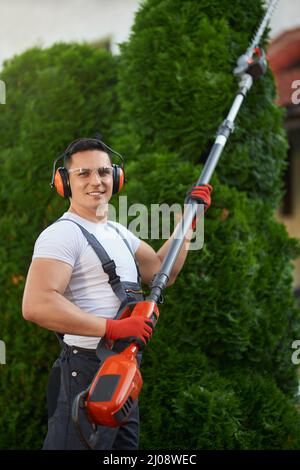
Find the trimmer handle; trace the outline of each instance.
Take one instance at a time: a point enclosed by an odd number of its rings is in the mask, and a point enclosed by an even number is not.
[[[149,325],[151,322],[151,327],[154,329],[158,320],[159,315],[159,311],[157,306],[155,302],[151,301],[141,301],[137,302],[133,302],[127,305],[120,313],[119,319],[123,319],[133,315],[136,316],[141,316],[149,319]],[[126,347],[132,343],[135,343],[138,347],[141,352],[144,349],[146,345],[143,341],[136,337],[133,336],[125,338],[119,339],[113,342],[112,348],[115,352],[119,352],[123,351]]]

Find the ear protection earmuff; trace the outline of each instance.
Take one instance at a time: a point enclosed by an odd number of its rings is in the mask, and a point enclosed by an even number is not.
[[[71,190],[68,170],[64,167],[60,167],[56,169],[56,165],[59,160],[63,160],[74,153],[75,144],[85,139],[81,138],[75,140],[67,147],[66,151],[55,160],[53,164],[52,180],[51,181],[50,186],[56,190],[59,195],[65,198],[71,197]],[[104,148],[109,153],[117,155],[122,161],[121,165],[112,164],[113,170],[113,184],[112,195],[116,194],[120,192],[125,182],[124,159],[121,154],[120,154],[105,144],[102,140],[98,139],[87,139],[89,140],[93,140],[101,146],[103,151]]]

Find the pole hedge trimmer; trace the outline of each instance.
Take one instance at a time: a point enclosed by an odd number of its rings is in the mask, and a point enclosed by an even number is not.
[[[123,424],[131,413],[142,386],[142,378],[138,366],[136,356],[141,347],[133,338],[124,340],[118,340],[111,344],[106,343],[100,354],[102,363],[89,388],[78,395],[73,403],[72,418],[81,439],[87,448],[93,449],[97,439],[97,425],[112,427],[117,427]],[[196,185],[201,185],[209,183],[227,141],[234,128],[234,122],[246,95],[252,86],[254,80],[264,75],[267,69],[267,64],[264,51],[259,45],[264,32],[276,6],[279,0],[270,0],[264,16],[245,54],[239,57],[234,73],[239,80],[239,89],[227,116],[220,126],[206,162]],[[187,208],[181,222],[176,226],[173,239],[167,254],[161,266],[161,270],[156,274],[152,282],[150,295],[143,301],[129,305],[121,312],[120,319],[137,315],[151,320],[154,327],[160,314],[157,305],[161,303],[162,293],[166,287],[173,267],[180,252],[187,234],[197,213],[198,202],[188,197],[186,201]],[[95,432],[88,438],[83,434],[79,418],[79,411],[80,407],[84,408]],[[96,352],[99,358],[99,347]]]

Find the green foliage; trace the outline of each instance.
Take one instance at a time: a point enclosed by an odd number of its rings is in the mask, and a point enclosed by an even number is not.
[[[141,397],[143,402],[141,417],[143,425],[143,436],[142,447],[146,449],[220,449],[245,447],[244,441],[245,437],[240,424],[242,418],[238,399],[230,382],[221,376],[209,362],[198,347],[191,348],[183,353],[178,350],[178,346],[162,336],[161,329],[167,334],[163,317],[160,324],[158,337],[153,340],[151,354],[146,356],[143,366],[144,374],[144,386]]]
[[[150,148],[165,147],[169,150],[179,152],[181,156],[195,162],[204,157],[212,142],[218,126],[226,116],[237,88],[237,84],[232,72],[238,57],[245,51],[263,13],[262,2],[258,0],[251,2],[244,0],[237,2],[233,6],[231,1],[197,2],[193,0],[166,0],[162,1],[148,0],[137,14],[130,41],[123,46],[120,88],[124,116],[130,123],[133,131],[140,139],[141,145]],[[231,138],[218,171],[220,181],[248,192],[251,197],[260,197],[277,206],[280,199],[281,176],[286,148],[286,143],[282,126],[282,111],[273,104],[275,95],[272,76],[269,72],[263,81],[255,83],[255,91],[249,94],[246,105],[241,110],[235,131]]]
[[[160,332],[160,336],[152,342],[152,354],[144,360],[143,369],[147,371],[142,394],[142,412],[143,432],[142,449],[217,449],[221,450],[236,449],[297,449],[299,445],[299,427],[300,421],[293,405],[279,389],[270,374],[255,371],[244,366],[233,369],[218,370],[211,364],[196,345],[184,354],[178,348],[178,344],[166,346],[166,342]],[[160,324],[166,336],[166,329]]]
[[[60,215],[68,205],[49,188],[52,171],[52,162],[65,149],[67,144],[79,136],[89,136],[99,130],[108,140],[113,137],[112,124],[118,111],[116,92],[117,60],[108,53],[85,45],[58,44],[48,49],[32,49],[6,62],[1,75],[7,86],[7,104],[1,108],[0,121],[0,139],[1,143],[0,162],[3,181],[0,190],[0,230],[2,237],[0,252],[0,275],[1,293],[0,304],[1,320],[0,337],[6,342],[7,354],[7,366],[1,366],[0,397],[0,449],[22,448],[27,449],[41,447],[46,431],[47,413],[45,399],[46,382],[51,363],[60,349],[53,334],[23,320],[21,313],[21,304],[26,274],[30,263],[35,240],[40,232]]]
[[[296,240],[289,238],[283,226],[274,220],[272,209],[261,201],[250,199],[246,194],[220,184],[216,175],[213,180],[213,204],[205,218],[205,243],[202,251],[191,251],[175,284],[167,290],[165,303],[160,307],[161,315],[154,337],[144,354],[143,367],[144,386],[141,403],[142,417],[142,448],[259,449],[268,448],[287,448],[299,445],[299,418],[291,404],[297,383],[295,369],[291,362],[291,345],[294,339],[299,337],[299,313],[291,293],[292,271],[290,260],[300,252]],[[183,161],[177,154],[143,154],[141,159],[128,165],[129,181],[127,188],[128,199],[133,202],[139,194],[139,201],[149,207],[157,200],[169,203],[180,202],[191,181],[199,174],[201,169]],[[261,388],[270,388],[270,393],[245,390],[238,386],[240,381],[246,385],[249,377],[257,377]],[[253,404],[259,401],[268,410],[268,421],[277,425],[269,443],[264,421],[261,409]],[[152,243],[156,249],[162,244],[160,240]],[[152,185],[159,180],[155,195]],[[271,416],[278,403],[279,409]],[[232,368],[236,372],[232,378]]]
[[[175,285],[168,290],[154,338],[144,354],[143,366],[144,388],[141,404],[142,417],[142,444],[143,448],[230,449],[274,449],[297,448],[300,444],[299,416],[294,405],[297,381],[296,368],[291,362],[291,344],[299,335],[300,314],[292,294],[292,259],[299,255],[299,245],[274,218],[274,211],[282,196],[282,174],[287,146],[283,125],[283,111],[274,104],[275,91],[272,74],[268,72],[266,76],[254,84],[238,116],[235,131],[228,143],[213,179],[213,203],[205,218],[205,243],[202,251],[191,251]],[[218,126],[227,115],[238,86],[232,72],[237,59],[245,50],[263,14],[262,1],[245,2],[178,0],[147,0],[140,8],[129,40],[122,48],[119,88],[124,132],[127,136],[127,147],[135,150],[135,162],[128,167],[129,181],[127,191],[129,198],[145,204],[182,202],[186,190],[199,175]],[[150,241],[156,249],[162,244]]]

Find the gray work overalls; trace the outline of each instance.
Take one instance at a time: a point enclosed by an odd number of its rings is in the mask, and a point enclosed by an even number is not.
[[[48,432],[43,445],[43,450],[82,450],[87,449],[82,443],[73,424],[71,416],[72,405],[75,397],[89,386],[100,366],[100,362],[94,350],[70,346],[63,342],[63,336],[58,334],[62,350],[59,357],[54,363],[49,377],[47,389],[48,419]],[[64,220],[74,223],[79,227],[89,243],[93,248],[100,260],[104,271],[108,274],[110,284],[114,292],[122,302],[115,318],[118,318],[121,311],[129,302],[136,302],[144,299],[142,291],[140,274],[134,258],[137,269],[137,282],[121,281],[115,270],[115,263],[109,256],[97,239],[78,223],[70,219],[60,219],[56,222]],[[137,450],[139,437],[139,410],[137,404],[125,424],[117,428],[99,427],[98,438],[95,450]],[[85,411],[80,409],[81,415],[80,419],[83,432],[88,437],[93,431],[92,426],[86,418]],[[116,227],[108,222],[108,225],[117,231],[133,257],[134,255],[126,239],[124,239]],[[139,353],[137,358],[140,366],[141,353]]]

